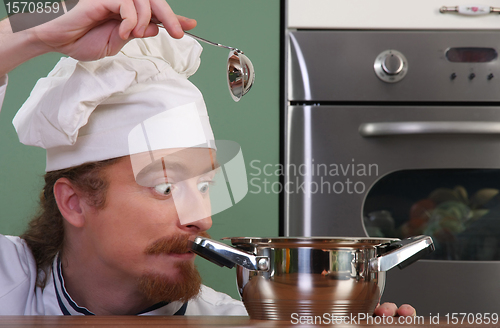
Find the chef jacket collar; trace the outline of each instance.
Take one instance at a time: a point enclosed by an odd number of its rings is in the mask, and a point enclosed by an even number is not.
[[[61,310],[64,315],[96,315],[84,307],[80,307],[75,303],[67,292],[64,285],[64,279],[62,273],[62,267],[59,255],[54,259],[53,266],[52,275],[54,283],[57,300]],[[138,315],[183,315],[185,314],[188,303],[174,302],[170,303],[164,302],[160,302],[138,313]]]

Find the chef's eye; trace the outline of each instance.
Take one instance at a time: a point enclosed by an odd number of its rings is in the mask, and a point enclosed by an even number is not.
[[[162,195],[166,196],[170,196],[172,192],[173,186],[171,183],[163,183],[156,185],[154,188],[156,192]]]
[[[209,190],[210,184],[210,182],[202,182],[198,184],[198,189],[201,193],[205,193]]]

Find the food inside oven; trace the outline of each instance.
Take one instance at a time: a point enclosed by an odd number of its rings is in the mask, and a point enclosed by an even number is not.
[[[369,237],[406,238],[410,236],[422,234],[432,236],[437,251],[428,255],[427,259],[473,261],[500,261],[500,191],[497,185],[500,177],[498,170],[478,169],[435,169],[433,170],[409,170],[394,172],[380,179],[367,194],[363,210],[363,223]]]

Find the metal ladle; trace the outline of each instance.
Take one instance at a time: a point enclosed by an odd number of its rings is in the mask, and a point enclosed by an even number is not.
[[[218,47],[225,48],[230,50],[227,65],[227,81],[230,94],[233,100],[237,102],[248,92],[254,83],[255,75],[254,69],[252,63],[244,53],[239,49],[212,42],[187,32],[183,32],[196,40]],[[159,27],[165,28],[161,23],[157,23]]]

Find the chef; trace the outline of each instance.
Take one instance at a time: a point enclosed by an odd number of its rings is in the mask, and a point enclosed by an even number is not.
[[[205,235],[211,224],[211,217],[202,209],[208,207],[206,194],[216,167],[214,140],[201,92],[186,79],[198,68],[201,47],[195,40],[182,37],[183,31],[194,27],[195,22],[174,14],[163,0],[122,1],[116,0],[81,0],[73,10],[55,20],[32,29],[12,34],[6,21],[0,23],[0,103],[4,96],[8,71],[32,57],[51,51],[57,51],[71,56],[60,61],[46,79],[40,80],[13,121],[21,142],[47,149],[46,173],[39,214],[31,221],[28,230],[20,237],[0,235],[0,314],[69,315],[151,314],[158,315],[247,315],[242,303],[204,286],[193,263],[194,255],[188,251],[187,240],[192,235]],[[376,310],[379,315],[413,315],[414,308],[384,304]],[[158,33],[158,27],[149,23],[152,14],[165,24],[168,32]],[[188,198],[194,215],[179,218]]]

